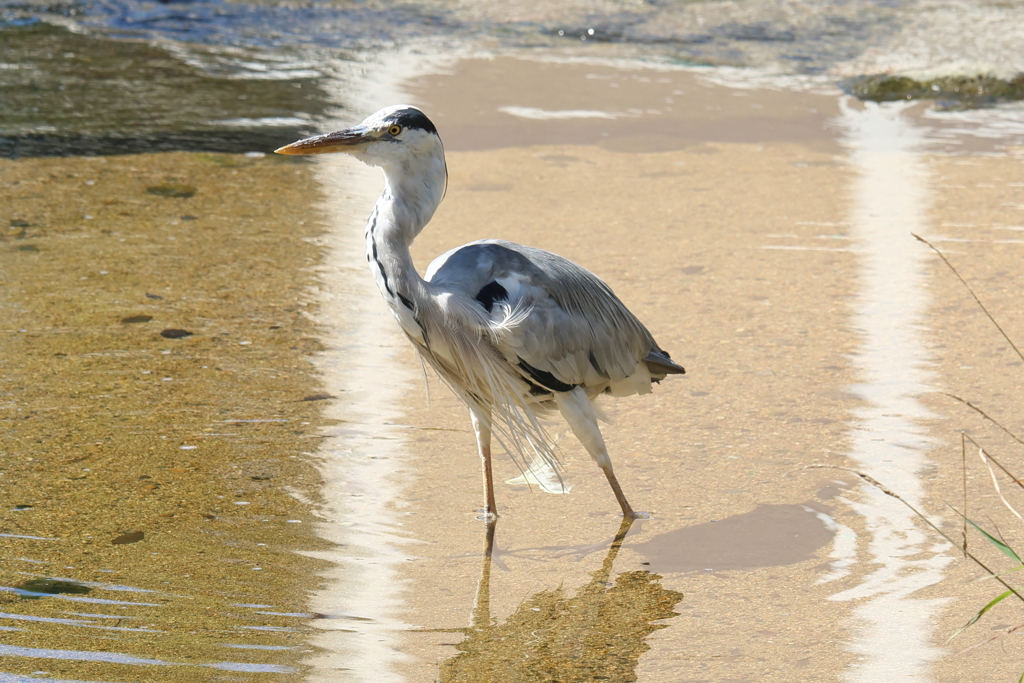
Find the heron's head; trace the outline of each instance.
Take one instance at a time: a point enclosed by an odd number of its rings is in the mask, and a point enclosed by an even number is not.
[[[443,149],[435,126],[420,109],[407,105],[393,105],[379,110],[354,127],[343,130],[306,138],[277,149],[275,153],[293,155],[309,155],[341,152],[351,154],[369,165],[387,167],[397,165],[408,165],[412,160],[432,158],[440,154],[443,160]]]

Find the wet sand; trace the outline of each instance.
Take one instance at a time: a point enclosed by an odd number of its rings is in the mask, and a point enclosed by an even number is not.
[[[853,341],[843,325],[851,256],[842,252],[773,250],[783,232],[815,245],[823,224],[838,222],[833,195],[842,188],[843,170],[831,157],[800,147],[709,144],[698,150],[653,155],[616,153],[590,147],[547,147],[452,155],[450,196],[432,231],[417,244],[419,254],[438,253],[477,234],[485,223],[489,234],[553,250],[601,274],[688,371],[687,377],[667,380],[650,396],[603,402],[613,421],[604,430],[621,482],[637,509],[653,512],[652,518],[635,524],[615,567],[616,572],[651,571],[664,576],[661,586],[687,595],[676,607],[681,615],[648,640],[654,651],[643,663],[644,681],[760,677],[771,670],[778,680],[818,679],[843,666],[842,607],[820,608],[835,585],[814,586],[828,567],[827,546],[832,537],[816,514],[829,512],[853,526],[829,501],[840,493],[833,476],[786,474],[810,460],[826,460],[843,452],[843,419],[852,399],[841,390],[849,380],[845,351]],[[553,496],[500,485],[498,546],[517,556],[502,558],[510,572],[495,572],[490,604],[502,617],[539,590],[580,586],[599,564],[618,525],[618,509],[597,467],[569,436],[560,444],[572,495]],[[436,544],[430,568],[417,571],[417,617],[424,626],[464,627],[472,601],[477,560],[445,561],[477,551],[481,526],[471,511],[479,505],[477,462],[464,410],[437,398],[429,411],[417,410],[410,421],[438,423],[460,432],[439,432],[420,446],[430,490],[417,513],[417,535]],[[443,588],[459,585],[457,596],[443,602],[444,617],[427,606]],[[505,460],[498,465],[499,481],[518,475],[516,467]],[[771,209],[759,202],[735,203],[736,193],[771,199]],[[564,230],[550,229],[551,212],[566,217]],[[747,524],[727,525],[726,519],[748,514]],[[441,521],[450,515],[461,521],[446,528]],[[819,312],[812,320],[803,315],[807,306]]]
[[[972,437],[1019,478],[1024,448],[992,423],[947,394],[969,401],[1019,437],[1024,423],[1024,409],[1019,398],[1024,381],[1024,364],[949,269],[935,256],[929,269],[933,295],[928,352],[934,357],[938,392],[927,396],[927,404],[938,416],[929,428],[939,442],[932,455],[938,467],[926,476],[933,501],[931,508],[946,519],[948,534],[960,540],[963,523],[945,504],[964,510],[961,431]],[[935,246],[942,250],[1019,349],[1024,339],[1024,309],[1019,305],[1024,276],[1024,159],[1019,149],[1002,156],[976,155],[932,158],[930,164],[935,194],[931,213]],[[1015,680],[1024,666],[1024,649],[1019,638],[1002,632],[1020,623],[1020,606],[1007,599],[949,645],[953,654],[936,664],[936,681]],[[926,591],[932,597],[953,597],[935,630],[938,637],[950,636],[1004,589],[992,580],[977,581],[987,574],[971,561],[959,558],[950,568],[944,581]],[[1024,525],[1002,505],[976,447],[967,444],[967,515],[989,532],[997,534],[1019,553],[1024,543]],[[976,532],[968,535],[968,548],[995,571],[1005,572],[1014,565]],[[1000,486],[1008,501],[1020,512],[1024,498],[1008,477],[999,475]]]
[[[498,237],[557,251],[601,275],[687,370],[643,396],[601,402],[612,422],[603,429],[620,480],[635,509],[651,512],[622,538],[617,505],[598,469],[571,435],[559,442],[570,495],[551,495],[504,482],[520,473],[506,457],[497,461],[499,519],[487,564],[478,466],[467,412],[432,379],[427,405],[414,355],[377,298],[344,278],[367,284],[358,227],[380,187],[378,177],[327,173],[350,160],[329,159],[316,166],[271,159],[179,154],[101,159],[0,161],[6,196],[16,198],[3,243],[5,416],[2,520],[3,586],[13,586],[38,574],[164,591],[128,597],[97,586],[87,595],[163,604],[134,607],[125,625],[164,632],[95,631],[99,618],[64,615],[120,608],[0,594],[8,614],[91,620],[92,626],[6,620],[5,645],[123,654],[207,666],[225,662],[280,668],[230,670],[236,680],[306,673],[312,680],[361,679],[346,660],[316,651],[328,626],[380,649],[375,680],[515,680],[768,681],[888,680],[886,671],[864,671],[855,609],[867,599],[835,599],[879,569],[866,548],[872,533],[854,507],[868,496],[848,472],[797,469],[812,462],[850,466],[851,434],[866,404],[850,388],[863,380],[853,362],[866,334],[855,326],[861,253],[850,228],[856,171],[830,122],[838,113],[835,97],[721,88],[689,73],[499,59],[467,60],[408,94],[434,117],[447,144],[450,179],[446,200],[413,249],[419,268],[451,247],[484,237]],[[996,454],[1020,452],[976,414],[938,392],[950,391],[1019,426],[1019,363],[945,268],[934,258],[928,267],[929,305],[921,361],[931,369],[928,465],[921,470],[926,506],[958,530],[941,503],[962,500],[959,435],[965,427]],[[1024,339],[1019,292],[1024,165],[1010,156],[928,157],[928,235],[974,240],[939,242],[1015,339]],[[953,557],[942,581],[912,595],[910,600],[947,599],[926,636],[937,647],[998,591],[935,539],[918,554]],[[932,666],[932,679],[944,681],[1012,680],[1022,660],[1011,639],[958,657],[954,646]],[[337,452],[365,439],[396,490],[381,523],[348,514],[341,497],[380,494],[352,487],[361,463]],[[51,659],[26,651],[5,659],[4,671],[64,678],[128,679],[143,665]],[[976,457],[969,474],[971,516],[993,519],[1011,542],[1020,525],[1003,512]],[[333,387],[331,362],[366,374],[366,392],[307,402]],[[1017,621],[1008,600],[959,640],[961,648]],[[345,300],[392,331],[357,338],[347,326]],[[383,383],[404,399],[377,415],[362,410]],[[147,664],[152,681],[195,677],[196,669]],[[361,565],[370,577],[368,595],[357,595],[345,575]],[[146,189],[156,187],[195,186],[193,197],[156,196]],[[373,586],[382,559],[354,543],[356,533],[391,559]],[[346,621],[302,618],[327,603]],[[611,113],[612,117],[551,118],[568,110]],[[975,536],[971,546],[994,565],[1001,559]],[[296,648],[288,650],[222,649],[222,643]],[[141,542],[112,545],[114,537],[144,530]],[[158,336],[171,327],[196,333],[176,340]],[[351,262],[340,263],[339,241],[349,243]],[[319,501],[321,474],[335,497]]]
[[[613,421],[603,429],[620,479],[634,506],[652,515],[634,525],[616,558],[607,592],[628,594],[652,635],[622,634],[623,651],[603,656],[601,639],[583,647],[582,661],[604,668],[613,680],[677,681],[692,680],[828,680],[852,661],[844,646],[847,606],[826,600],[852,578],[818,584],[828,572],[832,535],[821,515],[855,528],[859,521],[834,500],[847,486],[841,473],[791,475],[791,470],[812,461],[844,463],[844,420],[856,402],[843,388],[852,382],[847,355],[857,339],[846,326],[855,262],[842,233],[849,176],[836,147],[812,126],[803,144],[786,139],[753,144],[733,139],[746,134],[740,110],[734,125],[705,125],[690,138],[658,138],[700,105],[690,100],[676,112],[587,125],[598,144],[565,144],[449,153],[449,192],[437,216],[415,245],[414,255],[424,267],[432,256],[474,238],[499,237],[555,251],[599,273],[689,373],[668,379],[649,396],[601,402]],[[602,617],[543,622],[521,618],[558,591],[579,597],[605,562],[620,518],[606,482],[571,435],[560,443],[571,495],[549,495],[501,483],[498,489],[497,560],[490,578],[490,611],[496,623],[520,621],[526,631],[567,630],[582,642],[594,628],[614,630],[621,617],[608,608]],[[482,526],[472,511],[480,505],[476,455],[465,412],[435,387],[428,409],[417,396],[410,404],[410,423],[439,426],[414,444],[425,473],[410,532],[429,543],[407,573],[410,622],[427,630],[469,627],[476,594]],[[566,657],[531,666],[513,651],[532,639],[523,635],[441,667],[441,680],[501,680],[505,666],[522,666],[524,680],[580,680],[588,668]],[[425,633],[408,639],[418,661],[408,671],[410,681],[426,679],[460,637]],[[546,110],[594,108],[558,100],[585,73],[614,74],[616,70],[579,67],[548,74]],[[582,136],[578,121],[512,121],[547,141]],[[617,80],[643,88],[660,79],[676,79],[657,88],[699,89],[690,74],[619,73]],[[447,117],[462,109],[459,94],[439,83],[423,97]],[[498,464],[498,481],[517,476],[517,467],[505,459]],[[740,99],[717,91],[705,104],[717,107]],[[827,99],[808,97],[792,109],[828,106]],[[458,137],[448,147],[473,147],[479,137]],[[549,67],[526,63],[524,81]],[[763,103],[755,97],[742,102],[745,112]],[[642,594],[660,595],[644,612]],[[650,141],[660,139],[667,150],[652,153]],[[492,66],[470,64],[471,74]],[[665,603],[679,615],[665,617]],[[645,142],[629,152],[640,133]]]
[[[175,154],[124,157],[0,160],[5,221],[0,249],[3,307],[3,451],[0,526],[4,667],[11,674],[45,671],[54,679],[121,680],[194,680],[202,666],[237,672],[235,676],[300,673],[307,592],[318,584],[309,574],[320,565],[294,551],[322,547],[310,524],[321,481],[311,459],[325,422],[314,396],[320,392],[309,357],[320,348],[308,289],[321,252],[313,239],[323,228],[307,201],[308,166],[269,158]],[[49,576],[72,581],[77,590],[51,596],[38,580]],[[165,338],[162,330],[190,331],[192,336]]]

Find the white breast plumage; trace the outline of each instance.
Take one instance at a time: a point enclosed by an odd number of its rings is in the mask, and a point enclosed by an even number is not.
[[[416,319],[413,311],[408,308],[400,301],[387,295],[387,292],[382,288],[382,292],[385,296],[388,306],[396,320],[410,338],[422,345],[426,345],[422,328]],[[381,285],[380,280],[377,285]]]

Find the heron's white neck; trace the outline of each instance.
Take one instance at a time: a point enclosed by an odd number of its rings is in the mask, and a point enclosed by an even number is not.
[[[385,190],[377,201],[366,228],[367,257],[379,288],[393,310],[409,306],[401,300],[415,301],[422,297],[424,282],[415,269],[409,248],[415,238],[431,219],[444,193],[446,173],[443,151],[438,143],[436,153],[429,153],[390,162],[381,166],[385,175]]]
[[[408,246],[429,222],[443,197],[447,176],[443,149],[438,141],[435,148],[429,152],[394,160],[381,166],[385,176],[385,189],[377,204],[379,209],[385,208],[382,204],[388,204],[389,214],[393,219],[386,228],[390,237],[403,242]]]

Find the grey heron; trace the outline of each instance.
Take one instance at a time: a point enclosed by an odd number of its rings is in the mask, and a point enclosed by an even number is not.
[[[422,357],[469,408],[483,470],[486,519],[496,517],[491,458],[492,432],[510,453],[531,454],[556,467],[553,444],[536,415],[557,409],[605,475],[626,518],[636,518],[618,482],[591,401],[601,393],[617,396],[651,393],[652,383],[685,371],[660,348],[648,330],[596,275],[557,254],[501,240],[480,240],[452,250],[433,260],[422,278],[414,266],[409,246],[431,219],[445,192],[447,181],[445,154],[435,126],[420,109],[405,104],[383,108],[352,128],[303,139],[275,151],[282,154],[346,153],[383,170],[386,187],[370,213],[365,233],[368,262],[388,308]]]

